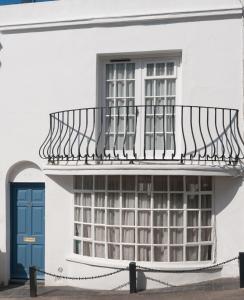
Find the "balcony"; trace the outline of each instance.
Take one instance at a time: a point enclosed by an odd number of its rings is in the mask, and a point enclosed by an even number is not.
[[[181,163],[192,162],[220,162],[231,165],[239,164],[243,157],[244,143],[239,129],[238,110],[234,109],[197,106],[168,105],[132,106],[101,107],[78,109],[50,113],[50,125],[49,132],[39,151],[40,157],[46,159],[51,163],[56,164],[62,161],[102,162],[107,161],[128,161],[132,163],[136,161],[177,161]]]

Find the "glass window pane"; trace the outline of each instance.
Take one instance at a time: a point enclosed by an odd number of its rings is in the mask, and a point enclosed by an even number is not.
[[[108,225],[119,225],[120,223],[120,215],[119,210],[114,210],[114,209],[112,210],[107,210],[107,219]]]
[[[109,244],[108,247],[108,258],[111,259],[120,259],[120,246],[118,245]]]
[[[212,233],[212,229],[210,228],[204,228],[206,229],[202,229],[201,232],[201,241],[211,241],[212,237],[211,238]]]
[[[77,240],[74,240],[74,253],[77,254],[81,254],[81,241]]]
[[[75,195],[75,199],[74,204],[77,205],[81,206],[81,195],[82,194],[78,193],[73,194]]]
[[[130,79],[134,79],[135,77],[135,64],[133,63],[127,63],[126,66],[126,78]]]
[[[184,194],[178,193],[179,194],[173,193],[171,194],[170,195],[170,208],[173,209],[179,209],[183,208],[183,204]]]
[[[165,80],[163,80],[159,79],[161,80],[156,80],[156,96],[164,96],[165,94]]]
[[[133,211],[122,211],[122,225],[133,225],[134,227],[135,223],[135,212]]]
[[[134,97],[135,95],[135,82],[133,81],[127,81],[126,84],[126,97]]]
[[[135,258],[135,248],[136,247],[132,246],[123,245],[122,248],[122,258],[125,260],[134,260]]]
[[[122,231],[122,242],[125,243],[134,243],[135,241],[135,229],[127,228],[123,228]]]
[[[173,62],[169,62],[168,64],[167,62],[167,75],[169,76],[170,75],[174,75],[174,63]]]
[[[154,261],[165,262],[169,261],[168,260],[168,248],[166,247],[154,247]]]
[[[110,193],[110,191],[107,195],[107,206],[110,207],[116,207],[116,208],[120,207],[120,194],[118,193]]]
[[[75,189],[82,189],[82,176],[75,176]]]
[[[108,180],[108,190],[120,190],[120,176],[107,176]]]
[[[119,79],[124,79],[125,77],[125,63],[118,63],[120,64],[116,64],[116,78]]]
[[[170,190],[173,191],[183,191],[183,176],[171,176],[169,177],[170,181]]]
[[[115,227],[108,227],[107,230],[107,241],[110,242],[120,242],[120,229]]]
[[[109,80],[113,79],[114,75],[114,65],[112,64],[107,64],[106,67],[106,79]]]
[[[74,210],[74,220],[78,222],[82,222],[81,212],[81,208],[79,208],[75,207]]]
[[[154,208],[161,209],[166,209],[167,207],[167,194],[156,194],[155,192],[154,197]]]
[[[82,202],[83,206],[87,206],[91,207],[92,205],[91,195],[92,197],[91,193],[85,193],[84,192],[83,197],[82,201],[83,200]]]
[[[192,229],[187,229],[187,242],[198,242],[198,229],[194,228]]]
[[[95,193],[95,207],[104,207],[105,205],[105,193]]]
[[[137,190],[140,192],[151,192],[151,176],[138,176]]]
[[[160,229],[162,228],[158,229],[154,228],[153,231],[153,240],[154,244],[167,244],[168,242],[168,229]]]
[[[92,190],[93,188],[93,176],[84,176],[83,179],[83,189],[88,190]]]
[[[117,81],[116,86],[116,97],[124,97],[125,95],[125,85],[124,81]]]
[[[86,223],[91,223],[91,211],[90,207],[88,210],[88,208],[84,208],[83,211],[83,222]]]
[[[202,195],[201,198],[201,208],[207,209],[211,209],[212,207],[212,196],[210,195]]]
[[[107,82],[106,85],[106,97],[112,97],[110,98],[114,97],[114,82]]]
[[[95,244],[95,256],[98,257],[104,258],[105,256],[105,245],[103,244]]]
[[[188,247],[190,246],[186,247],[186,260],[189,261],[198,261],[198,246]]]
[[[151,244],[151,229],[138,229],[138,243],[143,244]]]
[[[170,229],[170,244],[182,244],[183,242],[183,229]]]
[[[173,262],[182,261],[183,259],[183,247],[172,246],[171,248],[170,246],[170,261]]]
[[[79,224],[74,224],[74,236],[82,237],[81,236],[81,225]]]
[[[131,191],[135,191],[135,176],[122,176],[122,189],[128,191],[126,190]]]
[[[175,79],[171,79],[169,80],[168,78],[167,83],[167,95],[172,96],[170,95],[175,95],[176,92],[175,87]]]
[[[91,226],[89,225],[83,225],[83,237],[86,238],[91,238]]]
[[[197,211],[188,211],[187,214],[187,226],[198,226],[198,218],[199,212]]]
[[[135,206],[135,194],[133,193],[123,193],[122,196],[122,207],[125,208],[134,208]]]
[[[153,179],[153,187],[154,191],[166,191],[168,190],[167,177],[168,176],[154,176]]]
[[[98,190],[105,190],[105,176],[95,176],[95,189]]]
[[[165,63],[157,63],[156,66],[156,76],[161,76],[165,75]]]
[[[151,202],[151,198],[150,194],[149,196],[146,194],[140,194],[142,193],[138,194],[138,208],[150,208]]]
[[[92,243],[90,242],[85,242],[84,240],[83,245],[83,255],[86,256],[92,256]]]
[[[145,83],[145,95],[148,96],[154,96],[154,87],[153,89],[154,84],[154,80],[146,80]]]
[[[197,176],[186,176],[186,190],[190,192],[197,192],[199,191],[199,187],[198,178]]]
[[[151,224],[151,213],[148,211],[138,211],[138,226],[150,226]]]
[[[168,212],[162,211],[154,211],[153,214],[153,225],[159,227],[163,227],[168,226]]]
[[[138,246],[138,260],[141,261],[150,261],[151,259],[151,247],[143,246]]]
[[[208,176],[202,176],[201,179],[201,191],[212,191],[212,177]]]
[[[205,246],[201,246],[201,260],[203,261],[207,261],[212,259],[212,246],[210,245],[203,245]]]
[[[95,233],[95,240],[98,241],[105,241],[105,227],[97,227],[96,225],[94,229]]]
[[[153,76],[154,74],[154,64],[147,64],[147,76]]]
[[[188,195],[187,198],[187,208],[190,209],[199,208],[199,196],[197,195]]]
[[[170,226],[183,226],[183,211],[170,211]]]
[[[96,220],[94,220],[96,224],[104,224],[105,222],[105,210],[99,209],[95,209],[94,211],[95,219]]]
[[[211,226],[211,218],[212,216],[211,211],[202,211],[201,214],[201,225],[204,226]]]

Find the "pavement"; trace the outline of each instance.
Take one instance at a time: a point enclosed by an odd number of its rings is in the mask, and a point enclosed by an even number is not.
[[[54,300],[121,300],[198,300],[244,300],[244,289],[239,288],[239,278],[227,278],[204,282],[198,284],[181,286],[169,288],[150,290],[141,291],[135,294],[131,294],[127,291],[102,291],[88,290],[70,287],[48,287],[41,284],[38,285],[38,297],[35,299]],[[24,284],[11,284],[5,287],[0,287],[0,300],[5,299],[19,300],[22,299],[33,299],[29,297],[29,283]]]

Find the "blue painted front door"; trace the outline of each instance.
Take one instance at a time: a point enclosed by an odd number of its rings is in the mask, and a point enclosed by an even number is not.
[[[12,183],[11,186],[11,279],[27,279],[29,274],[29,266],[36,266],[41,269],[44,269],[44,253],[45,245],[44,230],[45,200],[44,198],[45,194],[45,188],[43,183]],[[38,274],[39,278],[42,278],[42,274]]]

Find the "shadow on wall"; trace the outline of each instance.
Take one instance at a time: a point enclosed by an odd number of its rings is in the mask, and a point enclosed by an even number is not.
[[[216,215],[217,215],[223,211],[234,199],[236,195],[242,184],[242,178],[240,177],[216,177],[215,186],[215,211]]]

